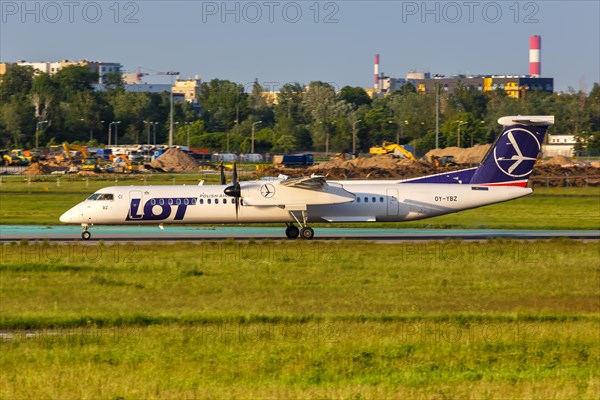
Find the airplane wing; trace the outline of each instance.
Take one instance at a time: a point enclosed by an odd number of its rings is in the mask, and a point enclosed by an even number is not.
[[[347,191],[339,184],[327,182],[324,177],[302,177],[270,182],[260,181],[244,183],[241,184],[241,195],[244,205],[253,206],[273,206],[289,208],[300,208],[313,205],[327,205],[345,203],[354,201],[355,195]]]
[[[325,186],[327,182],[324,177],[321,176],[317,177],[309,177],[291,178],[280,182],[280,185],[310,190],[322,190]]]

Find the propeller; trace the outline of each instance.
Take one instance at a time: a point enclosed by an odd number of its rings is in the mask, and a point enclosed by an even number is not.
[[[235,198],[235,202],[236,220],[238,219],[240,199],[241,195],[241,187],[238,181],[237,172],[237,165],[238,164],[234,163],[233,168],[232,181],[232,185],[225,188],[224,193],[227,195]]]
[[[220,184],[222,185],[226,185],[226,179],[224,169],[224,165],[222,161],[220,164]]]

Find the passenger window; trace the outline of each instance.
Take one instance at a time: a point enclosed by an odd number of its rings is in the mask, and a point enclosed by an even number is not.
[[[384,198],[382,197],[380,197],[380,202],[383,203],[384,202]]]
[[[367,202],[368,204],[368,197],[366,197],[364,199],[366,204]]]
[[[204,200],[202,199],[199,200],[199,201],[201,205],[204,204]]]
[[[360,203],[361,202],[361,198],[359,197],[357,197],[356,200],[357,203]]]
[[[152,206],[155,206],[156,204],[156,199],[151,199],[150,203],[151,203]]]
[[[376,198],[374,197],[372,197],[372,202],[375,203],[376,202]]]
[[[169,205],[173,205],[173,199],[168,199],[168,203]]]
[[[217,199],[219,198],[215,199],[215,204],[219,204],[219,199]]]
[[[164,205],[164,199],[159,199],[159,205]]]
[[[211,199],[207,199],[207,204],[211,204]]]
[[[189,201],[186,197],[184,200],[184,205],[188,205],[189,203]]]

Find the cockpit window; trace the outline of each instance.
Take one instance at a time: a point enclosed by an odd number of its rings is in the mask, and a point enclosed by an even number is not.
[[[94,193],[87,199],[90,200],[94,201],[96,200],[100,201],[101,200],[106,200],[110,201],[114,200],[114,195],[109,193]]]

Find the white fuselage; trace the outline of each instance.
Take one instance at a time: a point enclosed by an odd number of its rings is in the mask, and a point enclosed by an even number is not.
[[[227,186],[221,185],[193,186],[114,186],[101,189],[88,199],[80,203],[63,214],[60,219],[63,223],[91,225],[156,224],[171,224],[176,223],[193,224],[262,223],[293,223],[295,220],[291,213],[295,211],[293,207],[283,204],[256,206],[244,205],[242,199],[236,216],[235,198],[225,195],[224,191]],[[340,186],[355,197],[344,204],[306,205],[307,222],[337,222],[406,221],[432,217],[519,198],[532,193],[532,189],[513,186],[491,186],[460,184],[403,183],[398,181],[338,181],[329,183]]]

